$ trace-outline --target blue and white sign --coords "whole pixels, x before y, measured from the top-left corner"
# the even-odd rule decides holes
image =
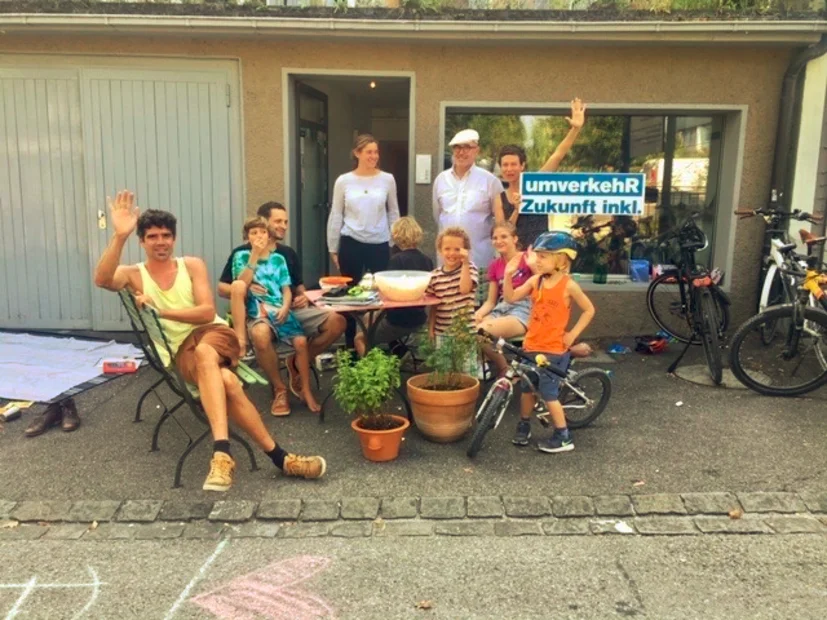
[[[520,208],[520,215],[615,215],[642,216],[644,212],[645,178],[643,173],[552,173],[528,172],[521,175],[521,192],[522,202]]]

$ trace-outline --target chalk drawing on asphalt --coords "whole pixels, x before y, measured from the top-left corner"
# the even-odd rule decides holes
[[[181,593],[178,598],[165,616],[163,620],[171,620],[179,608],[187,598],[195,584],[202,579],[209,567],[223,551],[227,545],[229,539],[226,538],[221,540],[212,554],[199,569]]]
[[[38,576],[32,576],[26,583],[14,583],[0,584],[0,590],[10,590],[17,589],[21,590],[20,594],[5,616],[5,620],[11,620],[23,611],[24,606],[36,590],[55,589],[67,589],[90,588],[90,595],[84,606],[71,618],[75,620],[79,620],[93,607],[99,595],[101,585],[107,585],[100,581],[96,572],[92,567],[87,566],[91,581],[87,583],[40,583]]]
[[[210,591],[193,597],[190,601],[223,620],[256,620],[263,617],[269,620],[310,620],[322,618],[335,618],[335,612],[323,598],[298,585],[324,570],[331,564],[330,558],[304,555],[273,563],[255,572],[235,578],[229,582]]]

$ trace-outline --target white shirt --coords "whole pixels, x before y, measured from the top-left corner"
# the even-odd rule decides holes
[[[345,235],[363,243],[378,244],[390,241],[390,228],[400,216],[397,198],[397,189],[394,177],[390,173],[380,171],[376,176],[360,176],[352,172],[338,176],[334,186],[332,207],[329,217],[327,230],[328,252],[338,253],[340,237]]]
[[[489,172],[474,164],[461,179],[457,176],[453,167],[440,173],[435,179],[433,187],[433,215],[439,231],[450,226],[460,226],[466,230],[471,240],[471,254],[473,263],[484,268],[494,259],[494,252],[490,237],[493,224],[493,207],[495,199],[503,190],[502,182]]]

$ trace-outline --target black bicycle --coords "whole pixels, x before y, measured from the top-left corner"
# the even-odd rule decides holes
[[[606,407],[611,396],[612,384],[610,374],[600,368],[586,368],[575,372],[570,366],[564,371],[549,364],[543,354],[532,355],[483,330],[478,330],[478,334],[492,342],[501,354],[506,353],[512,357],[507,372],[493,383],[476,415],[476,423],[467,452],[472,459],[478,452],[488,431],[498,427],[513,397],[514,387],[513,379],[519,378],[519,382],[533,393],[536,405],[533,413],[544,427],[550,426],[549,413],[537,388],[538,373],[549,373],[561,378],[559,397],[566,417],[568,427],[574,429],[585,427],[598,418]]]
[[[805,257],[793,254],[794,243],[781,248],[785,258],[781,272],[782,277],[791,277],[796,285],[794,302],[770,307],[745,322],[736,332],[731,342],[730,363],[733,374],[746,386],[762,395],[779,396],[797,396],[827,384],[827,297],[821,287],[826,283],[819,257]]]
[[[647,307],[651,316],[661,329],[687,346],[668,369],[669,373],[674,372],[690,345],[702,344],[713,383],[721,384],[723,369],[720,342],[728,326],[730,300],[720,286],[723,275],[718,269],[711,270],[697,264],[695,254],[708,246],[707,236],[697,225],[696,220],[699,214],[693,214],[677,229],[660,236],[655,242],[664,249],[673,241],[678,244],[679,254],[677,264],[668,268],[651,282],[647,291]]]

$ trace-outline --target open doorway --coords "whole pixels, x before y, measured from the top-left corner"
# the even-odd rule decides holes
[[[350,153],[355,135],[371,133],[379,143],[381,168],[395,177],[401,215],[408,214],[412,186],[411,175],[411,76],[377,74],[343,74],[287,72],[289,125],[286,146],[289,173],[285,185],[291,210],[291,241],[302,259],[304,279],[308,288],[315,288],[318,278],[331,272],[326,243],[326,226],[333,194],[333,186],[337,177],[354,168]]]

